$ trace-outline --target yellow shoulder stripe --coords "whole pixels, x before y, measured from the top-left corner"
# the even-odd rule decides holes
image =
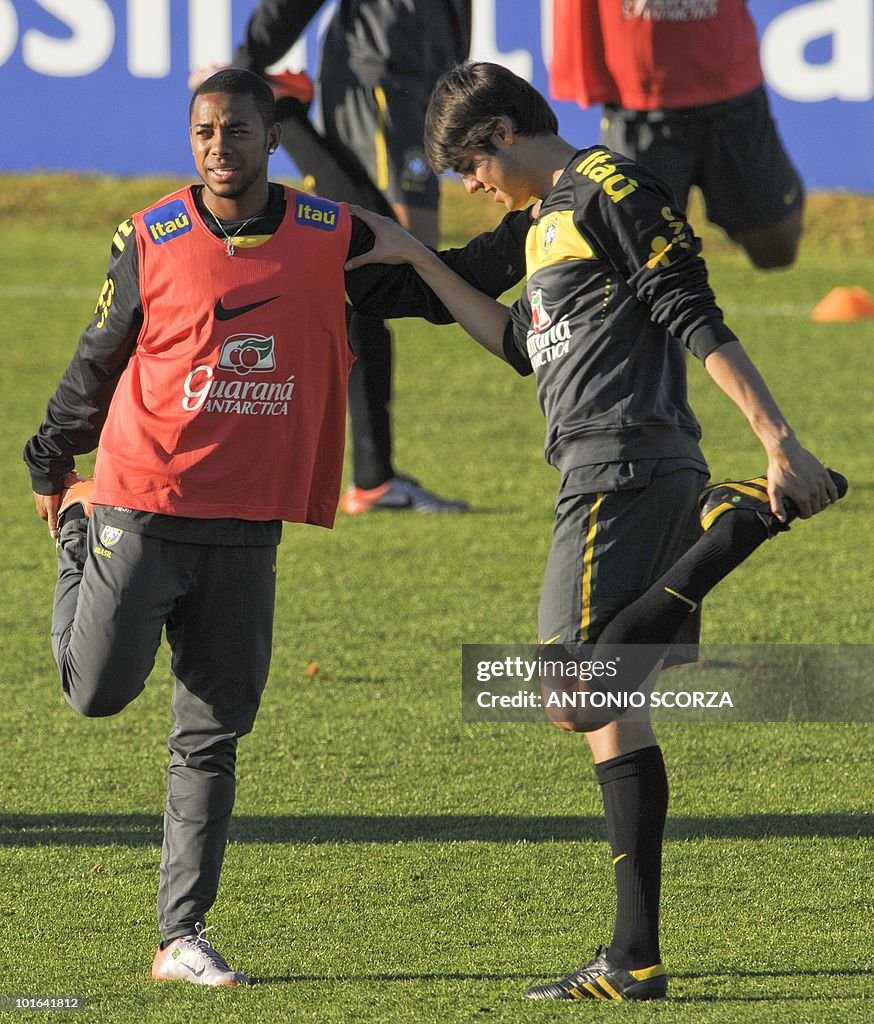
[[[550,265],[573,260],[591,260],[596,258],[593,250],[574,222],[572,210],[561,210],[548,213],[529,229],[526,241],[526,262],[527,274],[530,278],[536,271]]]

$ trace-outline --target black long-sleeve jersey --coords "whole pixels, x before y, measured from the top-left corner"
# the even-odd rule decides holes
[[[74,467],[74,456],[95,450],[116,386],[134,350],[143,322],[139,261],[131,220],[118,227],[112,242],[108,272],[92,318],[80,336],[78,347],[49,403],[42,425],[25,447],[24,456],[36,493],[60,493],[64,476]],[[451,323],[455,319],[410,266],[369,265],[345,273],[345,289],[352,308],[363,314],[380,318],[421,317],[433,323]],[[477,288],[495,298],[524,277],[524,239],[531,220],[528,211],[508,215],[495,231],[478,236],[463,248],[441,251],[440,259]],[[126,510],[111,510],[118,526],[164,537],[211,543],[275,543],[280,525],[238,521],[190,520]],[[266,211],[246,226],[246,236],[271,236],[285,215],[285,193],[281,186],[271,183]],[[353,217],[348,259],[372,249],[373,233],[363,222]],[[204,224],[220,239],[240,228],[240,223],[224,221],[224,232],[204,205],[201,187],[194,189],[195,202]]]
[[[724,322],[709,284],[700,242],[682,214],[675,212],[668,187],[639,165],[601,146],[578,151],[542,203],[540,215],[526,239],[528,287],[514,308],[504,345],[506,359],[522,374],[536,373],[539,400],[547,421],[546,458],[561,471],[602,463],[659,458],[687,458],[706,466],[698,445],[701,430],[687,400],[684,345],[702,360],[720,345],[737,339]]]
[[[358,80],[366,84],[376,84],[388,74],[412,75],[429,77],[440,73],[452,64],[469,56],[471,35],[471,0],[342,0],[325,37],[323,53],[332,68],[348,67]],[[311,19],[324,4],[324,0],[261,0],[247,27],[246,38],[235,54],[234,65],[260,72],[281,58],[301,35]]]

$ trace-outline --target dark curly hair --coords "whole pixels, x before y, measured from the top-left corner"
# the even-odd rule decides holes
[[[441,77],[433,90],[426,115],[425,136],[426,153],[430,164],[438,173],[446,169],[459,170],[465,165],[472,151],[495,152],[491,139],[502,116],[510,119],[517,134],[531,136],[548,133],[558,134],[558,119],[543,96],[526,81],[502,66],[486,62],[464,62],[454,66]]]

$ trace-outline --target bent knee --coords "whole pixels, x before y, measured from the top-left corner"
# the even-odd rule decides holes
[[[797,257],[798,251],[798,246],[788,246],[771,248],[766,251],[753,251],[747,250],[750,260],[757,269],[766,270],[784,269],[793,265]]]
[[[102,684],[101,680],[86,683],[67,672],[62,675],[62,684],[65,698],[72,709],[85,718],[97,718],[108,717],[118,714],[134,700],[144,688],[143,682],[133,688],[124,689],[115,683]]]
[[[590,724],[575,719],[573,720],[552,721],[552,724],[561,730],[576,733],[584,733],[594,731],[600,725]]]
[[[560,717],[549,716],[551,722],[555,727],[564,731],[579,733],[589,733],[600,729],[605,726],[614,722],[620,717],[621,712],[612,713],[604,709],[579,709],[571,716],[565,714]]]
[[[581,686],[574,688],[568,687],[566,680],[542,674],[540,679],[542,707],[552,725],[564,731],[579,733],[589,733],[617,720],[627,710],[613,695]]]
[[[757,269],[766,270],[784,269],[792,265],[798,256],[802,231],[802,222],[800,213],[776,225],[770,227],[729,233],[733,240],[743,248],[750,260]]]
[[[130,700],[120,700],[116,697],[100,694],[83,695],[74,690],[65,692],[66,699],[71,708],[84,717],[89,718],[96,718],[109,717],[119,713],[129,704]]]

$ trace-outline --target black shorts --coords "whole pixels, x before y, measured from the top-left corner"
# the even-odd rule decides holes
[[[570,471],[563,479],[556,504],[554,533],[545,573],[539,609],[539,643],[595,642],[603,628],[616,614],[643,594],[703,533],[698,518],[698,496],[708,481],[704,467],[685,458],[609,464],[594,474],[591,467]],[[673,662],[694,660],[700,632],[700,608],[688,616],[676,639],[677,645],[690,646],[682,655],[668,660]]]
[[[424,150],[424,121],[432,85],[428,78],[406,75],[389,75],[378,85],[369,88],[352,78],[323,73],[320,81],[322,109],[325,132],[355,154],[373,182],[392,204],[436,210],[439,202],[439,179],[426,162]]]
[[[763,87],[740,97],[709,105],[678,110],[632,111],[610,106],[605,107],[601,136],[603,144],[638,161],[673,187],[680,209],[686,208],[690,186],[697,185],[704,196],[707,219],[730,234],[778,224],[803,207],[804,187],[780,140]]]

